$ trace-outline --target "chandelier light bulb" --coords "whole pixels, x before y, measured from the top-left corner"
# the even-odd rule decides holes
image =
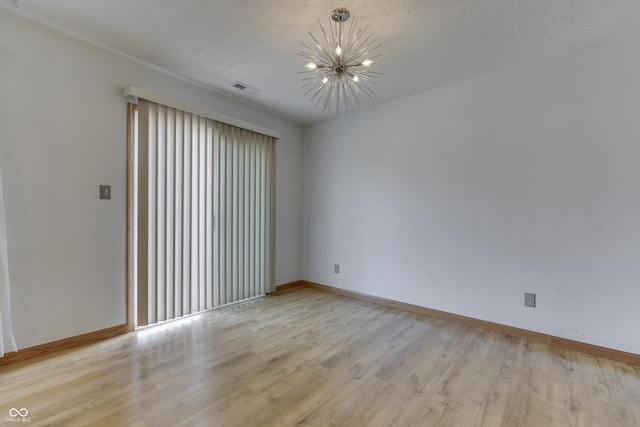
[[[361,27],[357,19],[352,19],[348,22],[351,13],[345,8],[339,8],[332,11],[328,29],[319,20],[320,34],[315,35],[309,30],[310,42],[300,42],[304,48],[299,54],[306,59],[306,70],[299,72],[305,75],[302,88],[317,108],[321,104],[324,112],[329,113],[332,109],[338,114],[364,106],[367,98],[372,98],[375,94],[371,85],[377,85],[375,81],[382,73],[371,71],[369,67],[374,64],[374,59],[380,56],[376,51],[381,45],[368,30],[368,26]]]

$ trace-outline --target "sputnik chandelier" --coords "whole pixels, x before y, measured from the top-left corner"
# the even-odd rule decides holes
[[[350,12],[345,8],[339,8],[332,11],[330,24],[328,30],[318,21],[322,35],[317,37],[308,31],[313,43],[301,42],[305,49],[299,53],[307,61],[304,80],[306,82],[301,88],[306,91],[304,95],[310,97],[310,101],[315,103],[315,107],[322,105],[323,111],[327,113],[334,109],[337,114],[362,107],[366,99],[376,95],[370,86],[377,84],[373,81],[382,73],[370,71],[369,67],[374,64],[374,59],[380,56],[374,52],[381,46],[370,32],[367,36],[368,25],[363,28],[358,25],[358,21],[354,18],[349,25],[343,24],[350,18]]]

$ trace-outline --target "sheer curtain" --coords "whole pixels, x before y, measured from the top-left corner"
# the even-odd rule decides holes
[[[7,352],[18,351],[13,334],[12,329],[10,310],[10,291],[9,280],[8,257],[7,242],[6,225],[1,175],[0,176],[0,358]]]

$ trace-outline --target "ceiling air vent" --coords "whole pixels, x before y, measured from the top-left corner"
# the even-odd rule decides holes
[[[240,82],[234,82],[233,87],[241,91],[254,95],[261,91],[244,83]]]

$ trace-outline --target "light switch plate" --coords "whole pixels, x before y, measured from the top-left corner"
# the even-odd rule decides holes
[[[111,198],[111,186],[109,185],[100,185],[99,188],[99,198],[102,199],[110,200]]]

